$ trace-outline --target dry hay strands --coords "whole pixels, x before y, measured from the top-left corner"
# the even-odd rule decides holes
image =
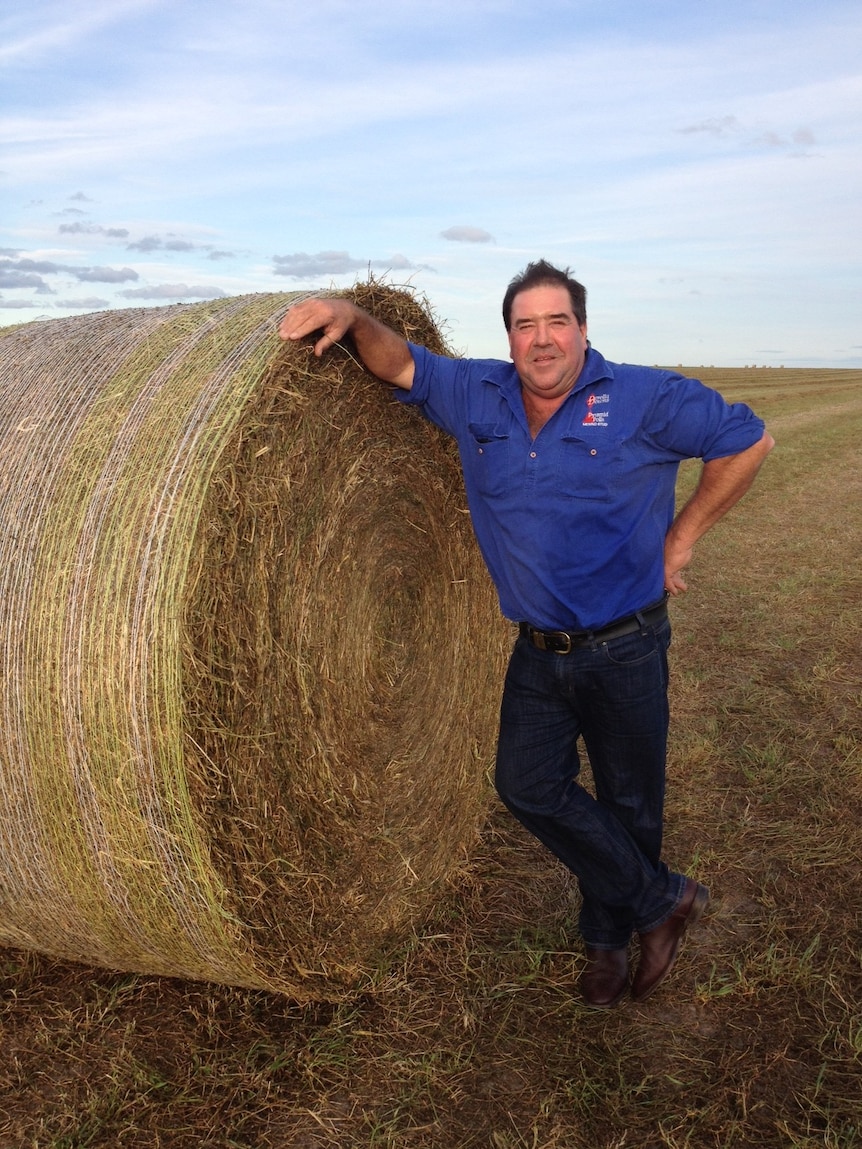
[[[0,658],[0,942],[96,965],[282,991],[301,999],[339,997],[371,974],[464,853],[484,815],[502,639],[496,605],[473,541],[453,445],[413,411],[405,409],[342,348],[316,360],[308,343],[282,345],[276,326],[293,295],[256,295],[195,305],[108,313],[23,325],[0,339]],[[409,336],[442,350],[434,320],[412,293],[370,282],[346,293]]]

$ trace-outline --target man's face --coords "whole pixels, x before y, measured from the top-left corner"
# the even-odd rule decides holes
[[[579,325],[573,312],[569,293],[563,285],[541,285],[518,293],[513,300],[509,336],[510,353],[524,389],[537,398],[551,400],[563,397],[571,390],[582,370],[587,348],[587,327]]]

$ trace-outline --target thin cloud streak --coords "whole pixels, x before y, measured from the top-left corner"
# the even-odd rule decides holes
[[[9,65],[21,60],[31,63],[39,58],[56,54],[58,50],[69,50],[82,43],[96,30],[109,25],[119,23],[131,15],[159,7],[159,0],[104,0],[100,3],[90,0],[86,7],[73,9],[66,3],[42,4],[42,8],[49,8],[46,14],[43,10],[37,31],[16,33],[16,28],[27,22],[25,17],[37,15],[40,4],[27,5],[31,11],[7,15],[0,24],[0,63]]]

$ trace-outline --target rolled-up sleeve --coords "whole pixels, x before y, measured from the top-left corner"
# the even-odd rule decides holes
[[[721,394],[698,380],[669,374],[657,393],[648,417],[648,434],[654,443],[679,458],[698,458],[709,461],[739,453],[754,445],[762,438],[765,428],[763,421],[744,403],[728,403]]]

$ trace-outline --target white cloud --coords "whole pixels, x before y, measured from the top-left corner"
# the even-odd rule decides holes
[[[0,275],[8,284],[14,276],[34,279],[43,275],[67,275],[79,281],[112,283],[125,282],[138,279],[138,273],[129,267],[119,268],[91,266],[74,266],[51,260],[24,258],[2,258],[0,262]]]
[[[43,307],[44,304],[25,299],[4,299],[0,296],[0,309],[20,310],[21,309],[33,309]]]
[[[129,234],[128,229],[122,228],[106,228],[100,225],[80,222],[70,224],[61,224],[58,229],[60,234],[77,235],[101,235],[111,238],[126,238]]]
[[[274,267],[274,274],[299,279],[310,279],[339,276],[371,268],[391,270],[432,270],[426,266],[418,265],[397,253],[388,259],[355,259],[346,251],[321,251],[314,255],[303,252],[273,257]]]
[[[739,131],[740,125],[736,116],[729,115],[721,117],[712,117],[695,124],[690,124],[676,130],[681,134],[705,134],[717,137],[732,135]]]
[[[137,280],[139,276],[137,272],[128,267],[119,268],[105,267],[85,267],[81,268],[68,268],[69,272],[78,280],[82,282],[119,283]]]
[[[148,253],[160,250],[179,252],[191,252],[196,250],[201,246],[189,241],[174,237],[163,237],[148,235],[137,241],[130,242],[127,246],[127,250],[133,250]]]
[[[452,241],[470,243],[486,243],[493,242],[493,236],[488,232],[481,228],[469,226],[452,226],[440,233],[441,238]]]
[[[66,310],[79,310],[90,311],[104,309],[110,307],[110,300],[98,297],[86,297],[82,298],[73,298],[59,299],[54,301],[54,307]]]
[[[322,251],[313,256],[303,252],[297,252],[293,254],[273,257],[275,274],[299,279],[341,275],[367,267],[367,261],[354,259],[345,251]]]
[[[51,294],[52,290],[40,274],[19,267],[6,265],[0,267],[0,289],[4,290],[13,289],[31,289],[40,294]]]
[[[184,283],[164,284],[138,288],[121,290],[117,293],[122,298],[132,300],[168,300],[191,299],[207,299],[224,297],[228,294],[221,289],[208,285],[188,285]]]

